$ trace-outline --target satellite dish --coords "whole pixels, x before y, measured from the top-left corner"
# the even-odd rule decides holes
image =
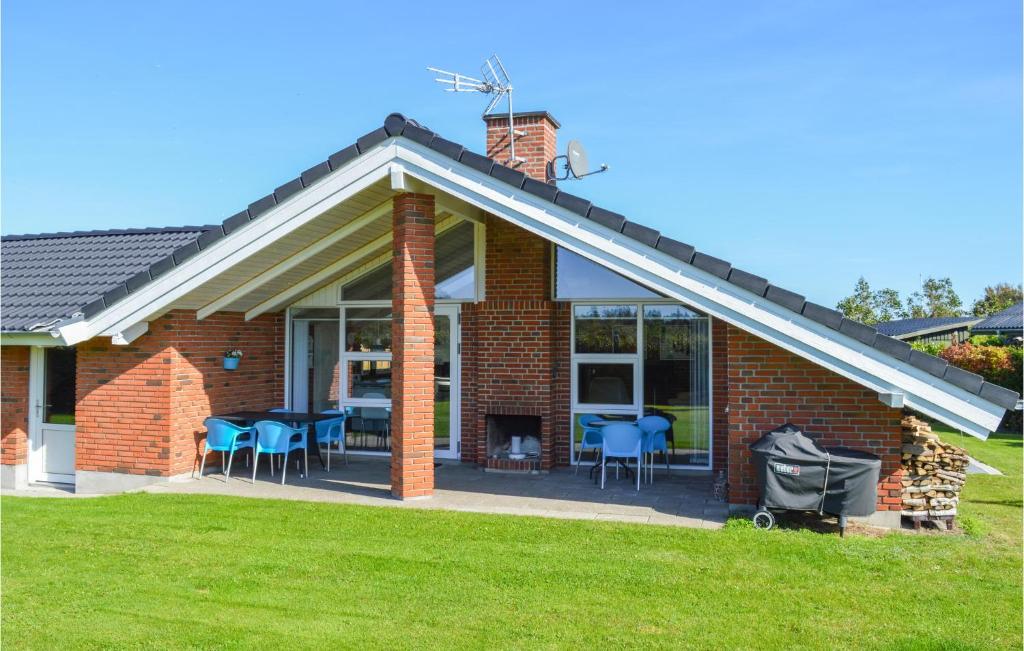
[[[565,154],[554,159],[548,164],[547,173],[549,182],[569,179],[578,180],[590,175],[606,171],[609,167],[603,163],[598,170],[590,171],[588,156],[584,147],[579,140],[570,140]],[[557,169],[555,162],[561,159],[564,161],[562,167],[565,172],[563,176],[558,176]]]
[[[570,171],[574,177],[579,178],[588,174],[589,170],[589,164],[586,151],[581,142],[577,140],[571,140],[568,144],[566,152],[566,163]]]

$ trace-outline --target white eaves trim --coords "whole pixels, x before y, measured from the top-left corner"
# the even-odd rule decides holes
[[[669,295],[882,394],[903,394],[905,405],[983,439],[998,426],[1005,409],[912,366],[732,284],[562,208],[459,164],[432,150],[406,140],[398,141],[398,155],[405,165],[407,174],[573,251],[664,294]]]
[[[983,439],[998,426],[1005,409],[814,321],[614,231],[461,164],[429,148],[404,138],[390,139],[229,235],[87,321],[80,321],[59,330],[68,345],[103,334],[122,333],[224,271],[386,176],[406,186],[414,178],[490,214],[503,218],[659,292],[678,299],[883,395],[902,395],[905,405]],[[249,312],[248,317],[287,298],[278,296]]]
[[[150,283],[85,321],[57,328],[69,345],[101,335],[109,336],[126,329],[154,314],[158,313],[178,299],[289,233],[313,220],[325,211],[349,198],[389,175],[388,163],[395,158],[394,139],[389,139],[308,188],[214,243]]]

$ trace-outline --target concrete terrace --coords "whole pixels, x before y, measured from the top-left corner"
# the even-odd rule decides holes
[[[310,459],[310,478],[302,478],[292,462],[285,485],[281,486],[279,471],[271,478],[266,460],[262,458],[255,485],[251,481],[251,470],[238,458],[229,483],[215,466],[203,479],[176,481],[144,488],[149,493],[211,494],[406,508],[434,509],[575,519],[601,520],[708,528],[721,528],[728,515],[728,505],[713,498],[710,473],[656,470],[654,486],[643,484],[639,493],[623,473],[617,481],[609,465],[610,476],[604,490],[588,478],[588,469],[585,465],[576,476],[571,469],[559,468],[547,474],[531,475],[492,473],[469,464],[443,463],[436,468],[434,496],[428,499],[401,501],[391,496],[389,459],[352,455],[347,468],[340,457],[334,456],[330,474],[322,469],[315,456]]]

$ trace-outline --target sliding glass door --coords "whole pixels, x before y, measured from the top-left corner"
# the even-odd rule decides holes
[[[661,415],[673,425],[669,432],[670,462],[675,466],[710,468],[711,429],[710,424],[710,334],[708,317],[678,304],[668,303],[574,303],[572,313],[572,398],[574,443],[572,447],[573,459],[579,454],[582,433],[578,418],[585,414],[596,414],[607,420],[619,419],[631,421],[646,415]]]

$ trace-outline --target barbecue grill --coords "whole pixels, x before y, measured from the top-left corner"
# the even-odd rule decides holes
[[[757,528],[770,529],[776,521],[772,510],[809,511],[837,516],[839,520],[840,536],[844,534],[848,516],[870,516],[875,510],[881,462],[879,457],[863,451],[841,447],[823,447],[793,424],[787,424],[767,433],[750,446],[754,458],[761,498],[752,520]]]

